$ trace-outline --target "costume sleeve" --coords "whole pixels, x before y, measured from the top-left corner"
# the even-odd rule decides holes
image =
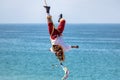
[[[66,52],[70,50],[71,50],[71,46],[69,45],[65,45],[64,47]]]
[[[53,53],[55,53],[53,50],[52,46],[50,49],[50,51]]]

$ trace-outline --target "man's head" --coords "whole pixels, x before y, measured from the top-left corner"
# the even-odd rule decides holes
[[[55,51],[55,54],[58,58],[60,61],[64,61],[64,53],[63,48],[59,45],[54,45],[52,46],[54,53]]]

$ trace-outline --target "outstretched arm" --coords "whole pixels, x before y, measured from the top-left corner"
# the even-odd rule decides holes
[[[79,46],[77,45],[75,46],[71,46],[71,48],[79,48]]]

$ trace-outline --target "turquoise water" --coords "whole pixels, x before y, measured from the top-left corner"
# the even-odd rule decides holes
[[[50,52],[49,51],[50,46],[49,36],[47,28],[47,25],[43,24],[0,24],[0,80],[61,80],[62,76],[65,74],[59,65],[58,61],[54,55]],[[64,39],[66,43],[73,45],[78,45],[81,47],[78,49],[73,49],[70,51],[65,53],[66,57],[66,59],[64,63],[69,69],[70,70],[70,74],[68,80],[120,80],[120,24],[67,24],[63,35],[64,35]]]

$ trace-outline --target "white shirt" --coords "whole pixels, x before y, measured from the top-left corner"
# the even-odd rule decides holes
[[[58,37],[56,39],[52,39],[50,38],[52,46],[53,45],[58,45],[62,46],[64,52],[67,51],[69,51],[71,48],[71,46],[64,43],[64,40],[63,42],[62,36]],[[50,51],[54,53],[53,49],[52,48],[51,46]]]

